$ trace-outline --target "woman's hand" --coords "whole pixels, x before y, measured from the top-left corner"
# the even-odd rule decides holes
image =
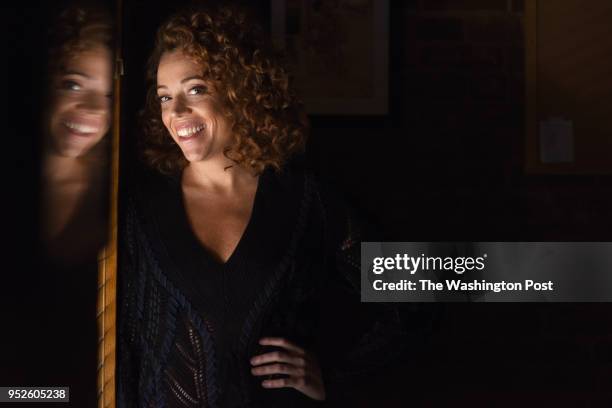
[[[312,399],[321,400],[325,400],[325,390],[322,378],[322,374],[316,358],[313,354],[308,352],[283,338],[276,338],[261,338],[258,344],[268,346],[276,346],[285,350],[283,351],[274,351],[252,357],[250,361],[253,366],[251,370],[253,375],[258,376],[281,374],[287,375],[287,377],[275,379],[267,379],[262,382],[262,386],[266,388],[278,388],[291,387],[301,392]]]

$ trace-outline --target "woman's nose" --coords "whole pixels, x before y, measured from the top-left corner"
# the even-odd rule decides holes
[[[89,92],[84,94],[80,100],[77,107],[81,110],[93,113],[101,114],[105,114],[110,112],[110,98],[103,94],[98,92]]]
[[[183,114],[189,113],[192,111],[191,110],[185,98],[181,96],[179,96],[174,99],[174,102],[172,108],[172,112],[171,112],[173,116],[179,116]]]

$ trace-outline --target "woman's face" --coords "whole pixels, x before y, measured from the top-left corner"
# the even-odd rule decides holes
[[[102,45],[76,54],[68,59],[63,70],[55,75],[53,79],[53,89],[50,108],[50,133],[53,146],[60,155],[70,157],[79,157],[90,151],[104,136],[109,130],[111,118],[112,64],[110,50]]]
[[[215,95],[211,85],[202,76],[202,70],[199,64],[181,51],[171,51],[163,54],[160,60],[157,73],[157,93],[161,109],[162,120],[170,135],[181,149],[185,157],[189,162],[193,162],[223,157],[223,151],[231,142],[231,126],[218,99]]]

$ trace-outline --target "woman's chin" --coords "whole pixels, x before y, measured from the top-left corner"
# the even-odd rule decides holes
[[[88,151],[93,147],[88,145],[81,146],[83,145],[77,145],[66,143],[57,143],[54,150],[57,155],[62,156],[68,158],[78,158],[87,154]]]
[[[201,151],[197,151],[191,150],[187,151],[183,150],[183,153],[186,160],[191,163],[196,162],[198,162],[206,159],[206,155]]]
[[[77,158],[86,155],[99,144],[105,135],[101,133],[82,136],[64,132],[56,132],[53,136],[53,146],[56,153],[61,156],[73,158]]]

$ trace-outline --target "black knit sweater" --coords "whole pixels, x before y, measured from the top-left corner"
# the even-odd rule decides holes
[[[360,275],[359,255],[362,230],[341,200],[320,187],[309,172],[295,168],[276,173],[269,169],[260,176],[251,218],[235,250],[226,263],[221,263],[201,246],[190,227],[184,208],[179,177],[169,177],[148,173],[140,177],[127,195],[121,225],[118,356],[118,407],[294,407],[331,405],[331,401],[340,401],[355,384],[357,378],[385,365],[404,341],[402,328],[394,309],[380,305],[360,304],[359,299]],[[265,389],[260,385],[263,378],[251,375],[249,358],[274,348],[260,346],[257,341],[264,336],[282,336],[316,354],[322,367],[328,399],[323,405],[292,389]]]

